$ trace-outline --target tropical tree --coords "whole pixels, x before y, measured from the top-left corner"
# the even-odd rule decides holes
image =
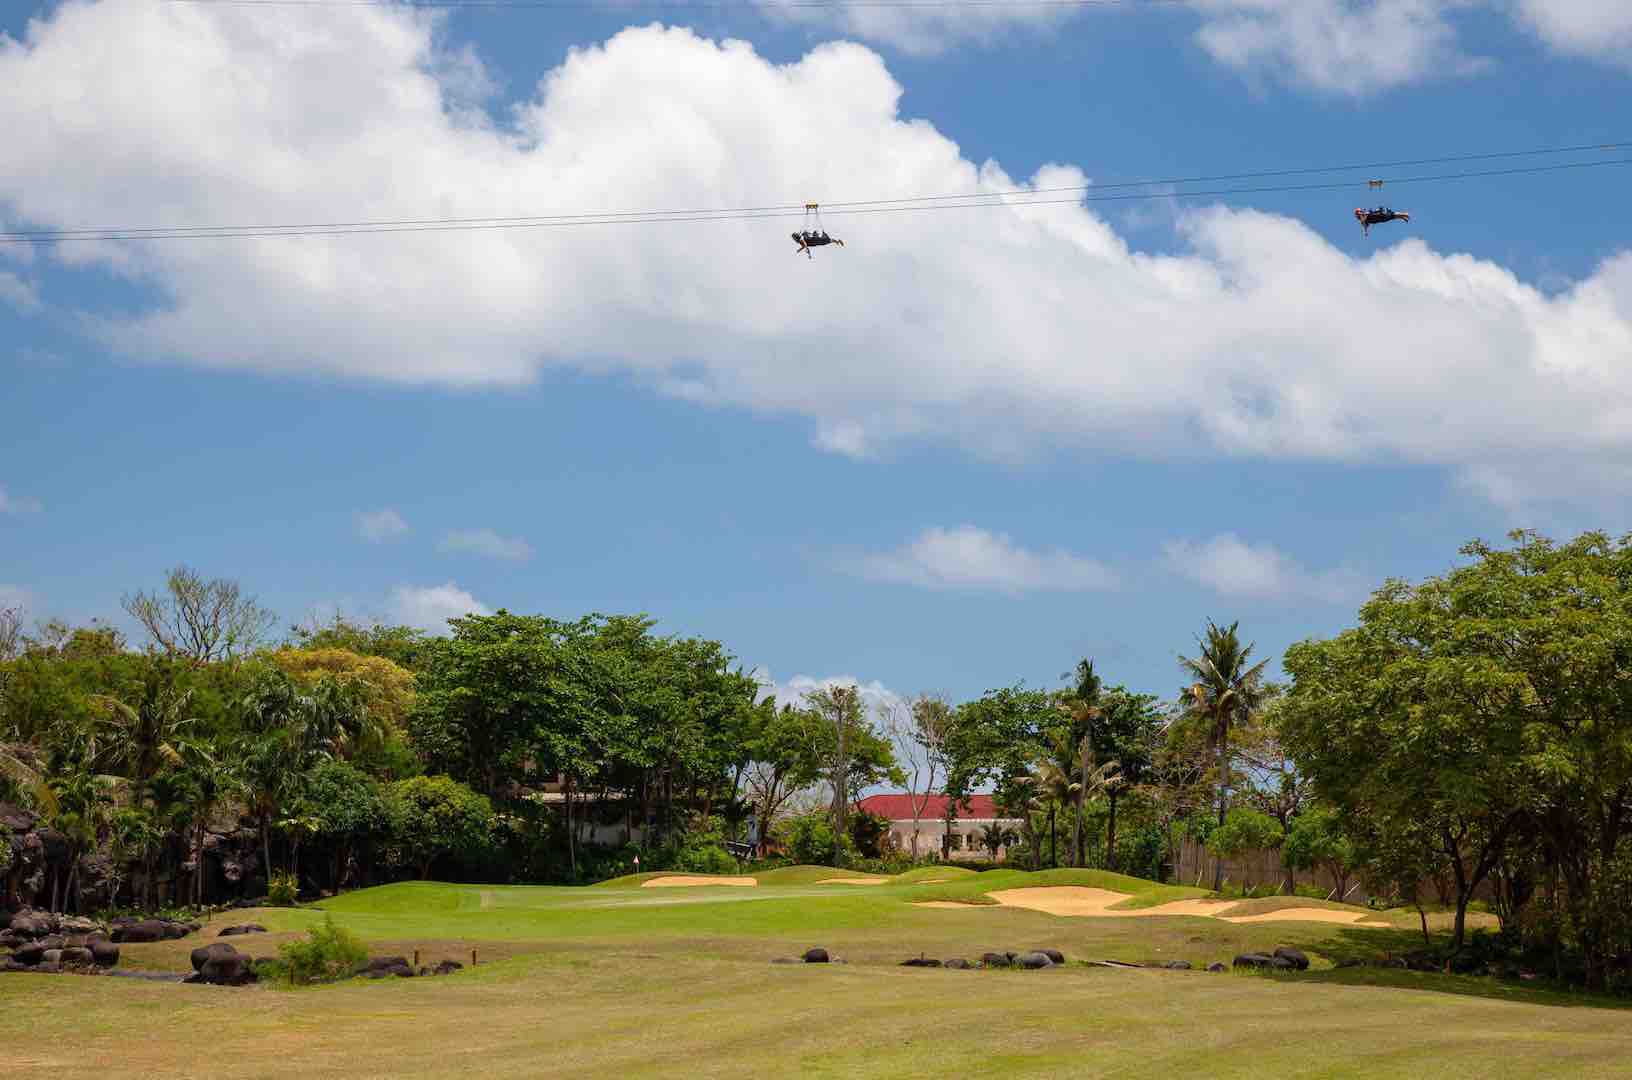
[[[982,844],[987,850],[994,861],[998,859],[1000,852],[1004,847],[1015,843],[1018,837],[1014,829],[1000,822],[992,822],[982,827],[980,832]]]
[[[132,705],[116,696],[108,694],[91,695],[91,704],[114,732],[112,755],[120,760],[133,784],[135,804],[140,807],[149,794],[149,784],[162,766],[182,764],[178,745],[196,720],[189,712],[194,692],[181,686],[181,672],[176,662],[168,656],[150,653],[143,658],[136,704]]]
[[[1254,645],[1241,643],[1236,622],[1223,629],[1210,620],[1203,635],[1198,638],[1198,654],[1194,657],[1179,657],[1181,666],[1193,680],[1186,695],[1191,713],[1204,723],[1207,739],[1216,754],[1218,774],[1218,823],[1221,828],[1226,822],[1230,784],[1230,736],[1232,727],[1254,713],[1263,697],[1263,673],[1268,660],[1249,665]],[[1215,865],[1214,890],[1222,888],[1222,860]]]
[[[493,809],[488,799],[448,776],[410,778],[391,785],[386,800],[386,813],[392,841],[421,879],[428,879],[432,863],[438,857],[454,850],[478,852],[490,842],[495,820]]]

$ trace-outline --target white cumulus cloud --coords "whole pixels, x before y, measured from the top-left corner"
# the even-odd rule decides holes
[[[429,385],[502,387],[528,383],[547,367],[624,374],[688,399],[810,419],[818,446],[862,457],[901,441],[950,441],[979,456],[1010,459],[1058,446],[1154,458],[1238,456],[1478,467],[1492,460],[1618,461],[1632,446],[1632,253],[1616,253],[1571,287],[1545,294],[1498,263],[1440,251],[1413,237],[1355,259],[1292,218],[1219,206],[1180,214],[1177,253],[1141,253],[1088,206],[1061,205],[828,219],[850,246],[797,260],[787,234],[799,219],[243,241],[63,244],[42,258],[129,275],[164,299],[139,313],[92,318],[109,347],[163,361]],[[428,14],[385,7],[252,8],[107,0],[58,6],[0,49],[0,129],[8,133],[0,181],[0,214],[39,228],[107,221],[108,206],[139,224],[483,217],[649,207],[724,207],[1087,183],[1072,165],[1049,165],[1022,182],[991,161],[973,162],[931,124],[899,114],[901,90],[878,55],[857,44],[824,44],[792,64],[771,64],[743,41],[708,42],[687,31],[643,26],[573,53],[497,124],[469,108],[472,57],[440,54]]]
[[[497,559],[512,561],[525,561],[532,556],[533,550],[527,542],[518,538],[505,537],[488,528],[450,532],[442,540],[439,546],[443,551],[469,553]]]
[[[1632,67],[1632,5],[1622,0],[1517,0],[1516,15],[1543,40],[1560,52],[1596,58]]]
[[[381,542],[401,536],[409,531],[409,524],[395,509],[385,508],[375,511],[359,512],[356,516],[356,525],[359,536],[371,542]]]
[[[784,681],[775,680],[765,669],[757,668],[751,673],[761,686],[759,700],[774,696],[779,705],[802,705],[806,693],[842,686],[855,687],[864,706],[876,719],[880,719],[891,709],[904,703],[905,698],[878,680],[865,681],[849,675],[818,677],[800,674]]]
[[[772,0],[768,4],[761,0],[760,7],[770,18],[795,24],[834,30],[851,37],[891,45],[911,55],[933,55],[958,45],[990,43],[1011,38],[1018,32],[1038,33],[1053,30],[1081,11],[1062,5],[1039,4],[1028,0],[988,0],[977,5],[943,5],[925,4],[888,6],[863,4],[794,7]]]
[[[433,632],[446,633],[448,619],[469,614],[485,615],[492,613],[491,609],[481,603],[469,592],[451,581],[440,585],[428,586],[399,585],[392,588],[387,604],[388,618],[393,622],[417,627]]]
[[[1461,52],[1451,15],[1476,4],[1481,0],[1196,0],[1194,5],[1205,17],[1196,39],[1213,58],[1234,69],[1341,94],[1358,95],[1478,68],[1481,62]]]
[[[1114,571],[1096,560],[1058,548],[1028,549],[1014,542],[1011,537],[967,524],[950,528],[930,527],[899,547],[889,551],[866,554],[842,564],[845,569],[872,580],[913,585],[933,589],[992,590],[1010,592],[1037,591],[1076,591],[1114,588],[1118,582]]]
[[[1203,542],[1171,541],[1163,545],[1164,562],[1171,571],[1226,597],[1344,603],[1364,597],[1365,587],[1362,577],[1345,569],[1311,572],[1269,543],[1254,545],[1226,532]]]

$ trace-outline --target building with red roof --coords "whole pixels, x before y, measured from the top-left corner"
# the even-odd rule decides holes
[[[952,860],[975,860],[991,858],[992,853],[986,842],[989,828],[995,825],[1010,832],[998,846],[996,858],[1004,861],[1010,846],[1019,842],[1021,819],[1001,816],[990,794],[973,794],[957,805],[949,828],[946,821],[949,797],[943,794],[882,793],[862,798],[856,805],[859,810],[885,818],[891,823],[885,841],[894,850],[922,855],[945,851],[946,857]]]

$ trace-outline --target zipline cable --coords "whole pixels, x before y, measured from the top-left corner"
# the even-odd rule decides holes
[[[123,241],[220,238],[224,239],[331,236],[385,233],[470,231],[622,224],[656,224],[751,220],[802,216],[806,204],[693,211],[631,211],[533,216],[524,218],[414,219],[316,224],[241,226],[146,226],[0,232],[0,243],[46,244],[79,240]],[[1070,197],[1032,198],[1033,191],[962,195],[963,201],[926,202],[922,199],[954,199],[958,196],[822,204],[823,208],[845,207],[829,213],[846,216],[958,209],[1216,197],[1230,195],[1342,190],[1380,182],[1376,178],[1287,185],[1265,185],[1202,190],[1125,192],[1104,195],[1078,194]],[[1393,186],[1548,173],[1632,165],[1632,157],[1501,169],[1383,178],[1380,183]],[[1091,191],[1091,187],[1066,190]]]

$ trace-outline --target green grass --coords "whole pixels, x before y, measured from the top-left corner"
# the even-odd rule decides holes
[[[1457,1072],[1482,1077],[1632,1075],[1632,1024],[1602,1002],[1516,983],[1376,969],[1332,970],[1338,960],[1418,947],[1415,931],[1300,923],[1237,925],[1205,918],[1065,919],[1016,908],[924,909],[912,903],[933,893],[959,897],[1028,884],[1083,884],[1128,890],[1132,902],[1163,902],[1174,890],[1100,871],[988,872],[929,887],[906,879],[866,888],[817,885],[826,868],[789,868],[789,884],[671,889],[515,887],[404,883],[348,894],[314,908],[231,911],[188,940],[125,947],[122,965],[184,971],[188,952],[229,922],[260,922],[274,933],[229,939],[240,948],[264,956],[329,913],[381,953],[460,959],[467,969],[442,978],[353,982],[307,990],[173,986],[110,978],[0,975],[0,1075],[109,1080],[122,1077],[430,1077],[477,1069],[486,1078],[568,1075],[576,1077],[939,1077],[1168,1076],[1177,1071],[1220,1077],[1412,1077]],[[984,951],[1057,946],[1072,960],[1189,961],[1196,965],[1282,944],[1303,948],[1316,968],[1303,975],[1269,978],[1080,966],[1045,972],[920,970],[898,967],[906,956],[977,957]],[[769,964],[819,944],[848,960],[845,966]]]
[[[895,876],[892,880],[900,884],[911,884],[939,879],[964,878],[974,876],[977,872],[959,865],[937,865],[918,867]]]

